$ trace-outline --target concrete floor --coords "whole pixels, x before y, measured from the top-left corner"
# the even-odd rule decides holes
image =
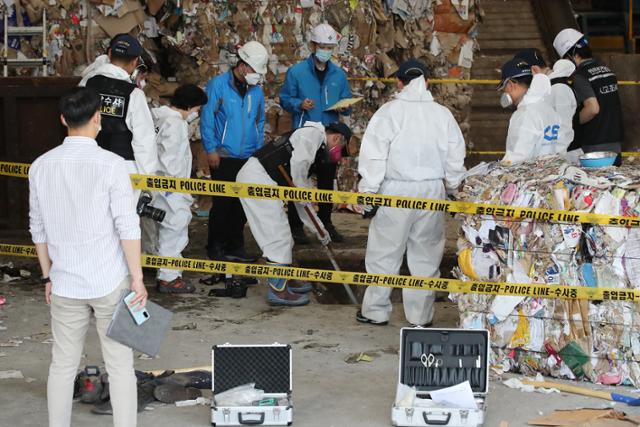
[[[235,300],[207,297],[209,287],[199,284],[197,294],[181,296],[162,296],[150,287],[150,298],[175,312],[174,326],[195,322],[196,330],[170,330],[159,357],[152,360],[136,359],[136,368],[142,370],[165,369],[209,365],[211,345],[230,342],[240,344],[281,342],[292,344],[294,357],[294,425],[308,427],[327,427],[332,426],[369,427],[390,425],[390,408],[394,398],[397,378],[399,328],[406,326],[401,305],[396,305],[391,323],[383,328],[355,323],[356,306],[318,303],[316,296],[310,306],[292,309],[270,308],[265,301],[265,285],[250,287],[247,299]],[[0,295],[7,296],[7,303],[0,307],[0,325],[8,328],[0,332],[0,344],[16,338],[23,342],[17,347],[0,347],[0,370],[19,369],[27,379],[0,380],[0,426],[46,426],[46,382],[50,351],[49,315],[40,287],[29,280],[0,285]],[[608,402],[569,395],[548,395],[524,393],[506,388],[497,378],[491,381],[485,426],[496,427],[504,420],[509,427],[526,426],[528,420],[555,409],[608,406]],[[178,408],[157,403],[139,415],[139,426],[204,426],[210,423],[209,407]],[[347,259],[347,255],[362,256],[366,225],[354,215],[338,214],[334,221],[349,239],[339,246],[346,265],[361,265],[361,259]],[[111,417],[91,415],[89,405],[74,404],[73,425],[110,426]],[[439,302],[434,327],[455,327],[458,310],[449,302]],[[202,242],[205,228],[203,220],[194,221],[191,246],[186,256],[203,257]],[[85,364],[103,364],[94,328],[87,337]],[[350,353],[366,352],[375,356],[371,363],[346,364],[344,360]],[[302,265],[311,264],[320,251],[313,245],[296,253]],[[12,258],[14,262],[38,275],[34,259]],[[618,388],[618,392],[633,394],[629,388]],[[197,281],[199,274],[186,275]],[[10,259],[0,257],[0,264]],[[619,410],[630,409],[617,404]],[[151,275],[147,283],[154,283]]]

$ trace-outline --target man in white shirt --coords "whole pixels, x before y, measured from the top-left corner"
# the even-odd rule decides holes
[[[115,426],[130,427],[136,425],[137,395],[132,350],[106,337],[107,327],[124,291],[130,289],[137,294],[131,304],[145,305],[147,297],[140,260],[140,234],[139,219],[134,208],[133,193],[125,162],[122,158],[99,147],[94,139],[101,128],[100,94],[91,88],[76,88],[60,99],[61,121],[68,129],[68,136],[62,144],[36,159],[29,170],[30,200],[30,230],[42,271],[46,302],[51,308],[51,325],[53,338],[52,357],[47,388],[50,427],[70,427],[74,381],[81,358],[85,337],[93,310],[107,372]]]
[[[464,174],[465,143],[460,129],[452,113],[445,107],[436,103],[427,87],[428,70],[426,65],[416,59],[403,62],[396,74],[400,91],[393,100],[386,103],[373,115],[364,134],[360,150],[358,171],[362,178],[359,183],[359,192],[443,200],[447,194],[455,194]],[[405,252],[410,273],[416,276],[439,277],[439,268],[445,245],[444,213],[419,210],[381,207],[370,224],[365,259],[367,273],[398,275]],[[365,293],[361,311],[356,314],[356,321],[380,325],[388,323],[392,309],[390,300],[391,288],[369,286]],[[406,320],[413,325],[425,326],[431,324],[434,313],[435,292],[403,288],[403,301]],[[365,209],[371,216],[372,208],[366,205]]]

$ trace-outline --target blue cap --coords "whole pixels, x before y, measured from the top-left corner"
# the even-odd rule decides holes
[[[426,64],[416,59],[410,59],[400,64],[399,68],[395,75],[398,79],[404,82],[410,81],[417,77],[421,75],[425,78],[427,78],[429,74],[429,70]]]
[[[142,47],[139,41],[134,37],[128,34],[119,34],[113,37],[110,43],[110,49],[112,53],[117,55],[126,57],[135,58],[139,57],[142,51]]]
[[[506,84],[508,80],[528,76],[532,76],[531,65],[527,62],[521,59],[514,58],[505,63],[502,67],[501,72],[501,81],[496,90],[502,90]]]
[[[546,67],[546,63],[542,56],[542,54],[539,49],[535,48],[529,48],[520,51],[515,54],[513,58],[523,60],[532,66]]]

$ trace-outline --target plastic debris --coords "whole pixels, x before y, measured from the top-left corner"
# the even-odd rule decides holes
[[[0,371],[0,379],[24,379],[24,377],[21,371],[19,370],[3,370],[5,371]]]

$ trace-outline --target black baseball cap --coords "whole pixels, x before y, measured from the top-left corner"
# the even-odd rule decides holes
[[[128,34],[119,34],[113,37],[110,43],[109,47],[112,53],[118,56],[125,57],[134,58],[139,57],[142,52],[142,47],[139,41],[134,37]]]
[[[352,132],[350,128],[345,124],[340,122],[335,122],[325,126],[325,129],[331,131],[335,133],[338,133],[344,136],[346,142],[347,140],[347,142],[351,139],[352,135]]]
[[[523,60],[532,66],[536,66],[545,67],[547,66],[542,54],[539,49],[535,48],[529,48],[520,51],[515,54],[513,58]]]
[[[508,80],[515,79],[520,78],[518,77],[532,76],[531,65],[527,62],[521,59],[513,58],[505,63],[502,67],[501,72],[501,81],[496,90],[502,90],[506,84]]]
[[[395,77],[405,83],[410,81],[417,77],[422,76],[425,78],[427,78],[429,74],[429,70],[426,64],[416,59],[412,59],[405,61],[400,65],[398,70],[395,74]]]

